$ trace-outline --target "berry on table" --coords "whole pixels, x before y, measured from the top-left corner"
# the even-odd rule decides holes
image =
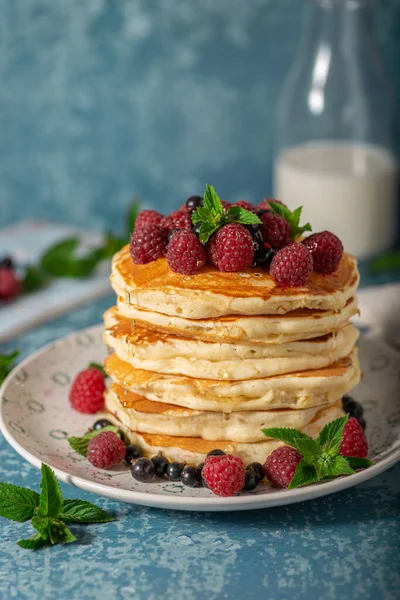
[[[240,207],[254,213],[257,211],[257,208],[251,203],[244,200],[240,200],[238,201],[233,203],[231,206],[236,207],[234,206]]]
[[[222,456],[226,454],[223,450],[219,449],[212,449],[206,456],[206,460],[211,456]]]
[[[186,230],[180,230],[173,234],[167,248],[166,256],[170,269],[174,272],[186,275],[192,275],[202,267],[206,261],[206,253],[204,248],[197,237],[192,231]]]
[[[196,210],[202,203],[204,199],[200,196],[190,196],[186,201],[186,209],[189,214],[190,214]]]
[[[109,469],[115,466],[124,460],[126,451],[125,446],[119,437],[113,431],[106,431],[96,435],[89,441],[87,449],[87,457],[89,462],[94,466],[98,468]]]
[[[11,268],[3,265],[0,269],[0,300],[9,300],[14,298],[18,296],[22,291],[22,284],[20,280]]]
[[[347,422],[344,428],[342,442],[339,453],[344,456],[348,456],[360,458],[366,458],[368,454],[368,445],[367,440],[364,434],[363,429],[358,420],[354,417],[350,417]]]
[[[313,267],[315,272],[326,274],[333,273],[337,269],[343,254],[343,245],[340,239],[335,235],[328,231],[324,231],[312,235],[303,240],[303,244],[309,251],[313,258]]]
[[[262,224],[261,228],[264,241],[266,243],[276,250],[278,250],[286,246],[291,243],[290,227],[287,221],[282,217],[271,212],[266,212],[261,216]]]
[[[169,480],[172,481],[180,481],[181,475],[186,463],[174,462],[172,462],[167,465],[166,472],[166,474]]]
[[[155,469],[155,474],[160,477],[162,477],[166,474],[166,470],[169,463],[168,459],[161,452],[156,456],[152,457],[151,460],[153,462]]]
[[[138,228],[136,227],[131,237],[130,244],[130,251],[134,264],[144,264],[158,259],[164,256],[166,251],[168,240],[168,231],[156,225],[148,225]]]
[[[284,287],[302,286],[306,284],[313,270],[313,263],[312,256],[302,244],[292,243],[278,251],[272,259],[270,269],[270,273],[279,284]]]
[[[258,462],[254,462],[247,465],[246,470],[251,470],[251,469],[255,472],[257,476],[259,481],[262,481],[264,478],[264,473],[262,464]]]
[[[254,490],[257,486],[259,482],[259,479],[257,475],[253,469],[246,469],[245,472],[245,480],[243,488],[242,492],[243,491],[250,491]]]
[[[163,217],[159,226],[167,230],[176,229],[191,229],[191,218],[188,212],[183,212],[177,209],[168,215]]]
[[[200,486],[201,482],[201,477],[200,472],[197,467],[191,466],[187,466],[182,470],[181,477],[181,481],[185,486],[192,487],[196,487]]]
[[[139,445],[130,444],[126,446],[126,450],[125,461],[129,466],[132,464],[132,461],[142,457],[142,451]]]
[[[229,272],[236,272],[244,270],[253,263],[254,255],[254,248],[252,236],[248,230],[242,225],[235,223],[231,223],[220,228],[212,237],[207,245],[207,253],[211,263],[219,270]]]
[[[131,473],[133,478],[140,482],[145,483],[150,481],[154,479],[155,475],[155,468],[153,463],[149,458],[141,457],[134,462],[131,466]]]
[[[209,488],[214,494],[225,497],[234,496],[242,490],[245,483],[245,471],[243,461],[239,458],[232,455],[214,455],[206,459],[202,472],[202,477]]]
[[[95,413],[104,409],[104,392],[106,387],[104,374],[97,367],[91,367],[79,373],[76,377],[70,389],[69,398],[72,408],[82,413]]]
[[[108,426],[112,425],[112,424],[108,419],[104,418],[98,420],[93,424],[92,429],[92,430],[96,431]]]
[[[276,487],[288,487],[295,473],[297,467],[302,458],[300,453],[296,449],[289,446],[283,446],[273,451],[267,458],[263,466],[263,470],[265,475],[272,485]]]
[[[135,229],[138,229],[144,226],[151,225],[155,225],[159,226],[163,216],[162,214],[154,210],[143,210],[139,212],[136,218],[135,225]]]

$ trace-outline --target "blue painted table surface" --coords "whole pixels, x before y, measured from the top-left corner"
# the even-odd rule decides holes
[[[76,599],[107,598],[155,600],[163,596],[180,600],[253,599],[357,599],[396,600],[400,595],[400,463],[386,473],[354,488],[317,500],[285,507],[239,513],[187,513],[140,507],[102,498],[62,484],[65,497],[80,497],[96,503],[114,514],[118,520],[108,525],[70,526],[79,540],[71,545],[45,548],[35,552],[20,549],[14,542],[31,534],[30,525],[11,522],[1,518],[0,565],[0,599]],[[5,348],[20,347],[26,355],[48,342],[71,331],[100,322],[102,312],[114,301],[111,295],[96,303],[23,335]],[[0,480],[38,489],[40,474],[14,451],[0,435]]]

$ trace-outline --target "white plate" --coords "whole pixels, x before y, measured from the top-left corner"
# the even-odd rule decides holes
[[[326,495],[353,486],[379,474],[400,460],[400,397],[398,390],[400,379],[400,355],[376,340],[365,338],[361,340],[360,349],[364,379],[353,395],[363,404],[368,425],[367,430],[371,457],[375,463],[372,467],[353,475],[294,490],[277,490],[261,484],[256,491],[229,498],[220,498],[203,488],[186,488],[180,484],[166,481],[148,484],[142,484],[132,479],[128,468],[123,466],[109,471],[96,469],[69,447],[66,438],[71,435],[82,435],[99,416],[83,415],[71,410],[68,399],[68,390],[75,375],[92,361],[101,362],[107,354],[101,340],[102,326],[96,326],[68,336],[44,348],[22,362],[8,377],[1,388],[0,423],[2,432],[14,449],[33,465],[40,468],[42,462],[51,466],[59,479],[85,490],[126,502],[171,509],[221,511],[244,510],[289,504]]]

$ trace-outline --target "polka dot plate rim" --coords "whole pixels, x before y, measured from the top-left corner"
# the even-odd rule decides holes
[[[107,353],[101,339],[102,325],[96,325],[61,338],[45,346],[21,362],[6,379],[0,389],[0,429],[8,442],[22,457],[37,468],[44,462],[52,468],[60,480],[84,490],[125,502],[168,509],[208,511],[227,511],[257,509],[290,504],[320,497],[354,486],[380,474],[400,460],[400,396],[397,391],[400,380],[400,354],[377,338],[367,336],[361,338],[359,346],[364,379],[352,394],[364,406],[367,423],[367,435],[371,450],[371,457],[375,464],[370,468],[352,475],[293,490],[278,490],[263,484],[256,490],[230,498],[217,497],[205,488],[186,488],[179,483],[165,481],[143,484],[132,479],[128,467],[122,465],[110,471],[93,468],[85,458],[75,454],[66,439],[70,435],[82,435],[100,415],[83,415],[71,410],[68,399],[68,390],[74,375],[91,362],[102,362]]]

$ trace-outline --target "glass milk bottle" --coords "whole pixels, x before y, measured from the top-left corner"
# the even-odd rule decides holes
[[[326,229],[333,231],[342,239],[346,250],[363,259],[391,247],[396,237],[397,170],[392,146],[394,133],[394,98],[381,61],[375,38],[373,6],[371,0],[307,0],[306,19],[299,49],[286,81],[278,106],[277,125],[277,150],[274,168],[274,195],[293,208],[303,204],[304,222],[310,221],[315,232]]]

